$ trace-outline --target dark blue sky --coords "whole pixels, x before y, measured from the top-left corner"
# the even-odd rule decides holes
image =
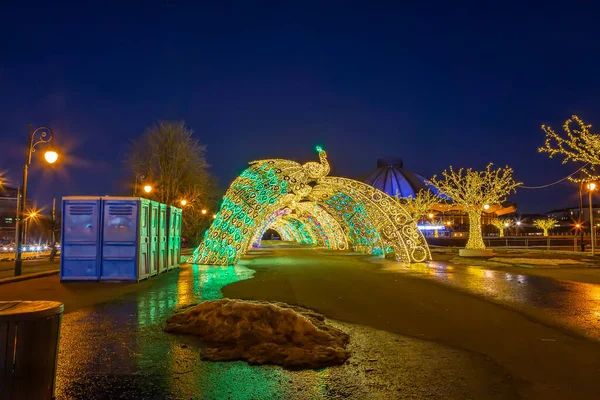
[[[57,171],[42,171],[41,162],[34,162],[30,183],[31,195],[42,203],[64,195],[117,193],[126,174],[121,161],[129,140],[159,119],[185,120],[208,149],[207,157],[222,186],[226,186],[252,159],[279,157],[304,161],[315,157],[313,146],[320,142],[329,152],[334,174],[358,178],[373,169],[379,156],[402,156],[407,168],[429,176],[451,165],[481,168],[489,161],[513,166],[517,178],[529,186],[553,182],[577,168],[535,152],[545,139],[539,125],[546,123],[558,128],[574,112],[590,123],[600,124],[600,88],[598,10],[582,2],[577,6],[507,4],[483,6],[477,2],[460,6],[446,2],[412,5],[354,5],[348,2],[215,2],[211,7],[167,1],[134,6],[124,1],[110,5],[70,4],[33,7],[3,6],[0,27],[0,168],[12,179],[20,179],[27,124],[47,124],[55,129],[57,146],[67,148],[68,162]],[[575,190],[569,183],[544,190],[522,190],[514,197],[523,212],[542,211],[576,202]]]

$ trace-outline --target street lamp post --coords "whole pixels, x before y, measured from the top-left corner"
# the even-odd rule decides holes
[[[588,183],[587,187],[589,191],[589,204],[590,224],[591,242],[591,246],[592,256],[596,255],[595,254],[595,232],[593,218],[592,194],[592,193],[596,188],[596,184],[594,183]]]
[[[15,268],[14,275],[18,276],[22,274],[22,243],[24,230],[22,229],[24,210],[26,206],[27,194],[28,170],[32,157],[32,153],[35,152],[35,147],[40,144],[49,143],[53,138],[53,133],[50,128],[43,126],[39,127],[32,131],[31,125],[30,124],[28,135],[28,145],[26,151],[26,157],[23,169],[22,194],[22,198],[20,202],[20,207],[18,211],[18,216],[16,228],[18,233],[16,238],[17,240],[16,247]],[[45,158],[48,163],[53,163],[57,160],[58,155],[55,151],[46,151]]]
[[[137,194],[139,184],[145,180],[146,178],[144,174],[142,173],[138,173],[135,178],[135,181],[133,191],[133,196],[135,197]]]

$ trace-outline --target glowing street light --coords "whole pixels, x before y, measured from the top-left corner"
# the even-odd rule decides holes
[[[201,212],[203,215],[207,214],[207,210],[206,209],[202,209]]]
[[[434,216],[434,214],[433,213],[429,213],[428,216],[431,220]]]
[[[152,186],[148,185],[145,185],[144,188],[143,188],[146,193],[150,193],[152,190]]]
[[[483,210],[488,210],[490,209],[490,205],[488,204],[484,204],[483,208],[485,209]]]
[[[595,183],[591,182],[592,183],[588,183],[587,187],[589,191],[589,210],[590,222],[591,240],[591,244],[592,256],[596,255],[595,254],[595,230],[593,220],[593,212],[592,197],[592,193],[595,189],[596,191],[597,186]]]
[[[212,218],[215,219],[216,219],[217,215],[215,214],[213,214]]]
[[[46,151],[44,156],[46,161],[50,164],[52,164],[56,162],[58,158],[58,153],[54,151]]]
[[[187,200],[183,199],[180,201],[181,206],[186,206],[187,202]]]

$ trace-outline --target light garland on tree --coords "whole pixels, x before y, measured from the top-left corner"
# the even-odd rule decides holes
[[[401,204],[404,209],[411,217],[416,225],[420,219],[429,213],[432,209],[434,205],[440,203],[441,199],[430,190],[425,190],[421,189],[414,197],[412,195],[405,198],[396,197],[396,200]]]
[[[600,179],[600,175],[596,170],[600,163],[600,135],[590,132],[592,125],[586,124],[578,116],[574,115],[563,124],[564,136],[559,135],[550,126],[542,125],[542,129],[545,133],[546,137],[544,145],[538,149],[539,152],[546,153],[552,158],[558,155],[564,157],[561,163],[574,162],[581,162],[586,164],[580,170],[582,174],[578,177],[569,176],[569,180],[579,183],[583,183]]]
[[[548,231],[554,227],[558,222],[556,219],[552,218],[542,218],[538,219],[533,220],[533,226],[539,229],[543,230],[543,234],[544,236],[548,236]]]
[[[514,225],[514,221],[511,220],[506,218],[503,218],[499,219],[495,219],[491,221],[491,224],[499,230],[499,237],[504,237],[504,230]]]
[[[515,192],[517,187],[522,183],[513,180],[513,170],[509,167],[493,169],[493,163],[489,163],[484,171],[475,171],[471,168],[455,171],[452,166],[442,172],[442,179],[438,179],[435,175],[431,180],[440,193],[452,198],[454,202],[463,207],[469,218],[469,236],[466,249],[485,249],[481,227],[482,214],[485,208],[502,203],[510,193]]]

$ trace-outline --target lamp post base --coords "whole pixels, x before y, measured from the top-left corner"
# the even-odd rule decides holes
[[[459,256],[464,257],[492,257],[494,254],[492,249],[460,249],[459,252]]]
[[[22,275],[22,259],[20,258],[16,259],[15,260],[15,265],[14,276],[18,276]]]

